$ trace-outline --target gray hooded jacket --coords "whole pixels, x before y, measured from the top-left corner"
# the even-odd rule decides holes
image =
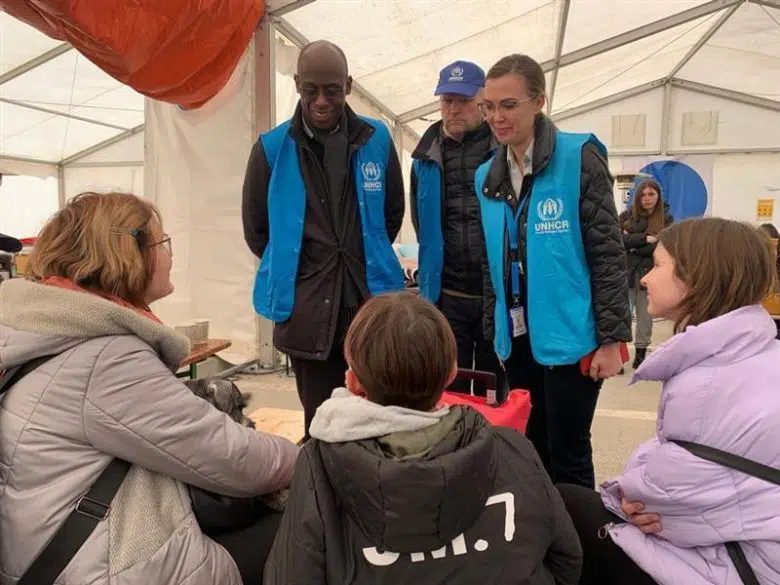
[[[0,585],[15,584],[113,457],[119,457],[134,464],[113,502],[109,517],[101,522],[56,582],[66,585],[241,585],[238,569],[226,550],[202,534],[194,517],[185,483],[226,495],[253,496],[273,491],[289,484],[299,449],[287,440],[242,427],[192,393],[172,374],[189,351],[187,340],[165,326],[97,296],[14,279],[0,285],[0,370],[46,355],[59,354],[12,387],[0,401]]]

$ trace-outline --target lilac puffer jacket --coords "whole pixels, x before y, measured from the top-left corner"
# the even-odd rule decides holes
[[[780,469],[780,341],[775,339],[777,330],[769,314],[760,305],[741,308],[672,337],[653,352],[635,374],[634,380],[659,380],[664,382],[658,410],[656,438],[637,448],[621,476],[600,486],[604,506],[624,518],[620,507],[621,491],[628,501],[644,502],[647,512],[660,513],[663,530],[656,535],[647,536],[631,524],[615,524],[608,527],[612,539],[642,568],[661,585],[743,585],[722,543],[738,540],[761,585],[780,584],[780,487],[698,458],[668,440],[675,439],[705,444]]]

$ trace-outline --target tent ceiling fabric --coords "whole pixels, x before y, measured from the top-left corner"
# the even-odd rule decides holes
[[[418,135],[438,116],[433,90],[441,66],[460,58],[474,60],[487,68],[500,57],[511,52],[524,51],[545,65],[549,88],[558,62],[552,114],[582,109],[643,85],[673,78],[780,102],[780,0],[487,0],[443,0],[432,2],[396,2],[389,0],[271,0],[269,8],[285,4],[273,17],[283,34],[292,31],[309,40],[327,38],[338,43],[348,55],[351,72],[360,87]],[[0,156],[50,161],[57,163],[143,124],[143,96],[114,80],[76,52],[5,14],[0,12]]]

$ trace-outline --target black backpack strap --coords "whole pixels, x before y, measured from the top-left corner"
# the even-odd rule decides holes
[[[735,542],[727,542],[725,545],[730,558],[736,569],[744,585],[761,585],[758,580],[754,572],[750,566],[739,543]]]
[[[74,509],[20,579],[17,585],[53,585],[59,576],[89,537],[97,525],[108,516],[112,500],[119,489],[132,464],[120,459],[113,459],[84,496],[78,500]],[[5,371],[0,378],[0,396],[25,376],[55,356],[50,355],[40,357]]]
[[[87,493],[78,500],[75,508],[18,582],[18,585],[52,585],[89,537],[97,525],[109,515],[111,503],[130,468],[131,464],[123,460],[114,458],[101,474]]]
[[[748,475],[762,479],[773,484],[780,485],[780,470],[762,464],[712,447],[686,441],[676,440],[670,440],[676,444],[702,459],[739,471]],[[761,585],[749,564],[739,543],[735,542],[727,542],[725,545],[728,553],[744,585]]]
[[[718,449],[703,445],[686,441],[672,440],[672,442],[684,448],[695,455],[701,458],[764,480],[773,484],[780,485],[780,470],[765,465]]]
[[[0,376],[0,396],[4,393],[25,376],[42,365],[46,362],[53,358],[58,354],[39,357],[18,366],[15,366],[3,372]]]

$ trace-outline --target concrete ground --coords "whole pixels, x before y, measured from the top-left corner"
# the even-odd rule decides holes
[[[599,402],[593,427],[594,456],[598,481],[618,475],[627,459],[636,446],[652,437],[655,431],[656,408],[660,392],[660,383],[641,382],[628,387],[632,370],[629,363],[624,375],[605,381]],[[295,386],[294,376],[282,373],[242,375],[237,380],[238,387],[252,396],[246,412],[251,413],[261,408],[270,408],[268,416],[284,421],[279,427],[279,433],[287,436],[296,434],[295,428],[302,428],[302,413]],[[659,321],[654,326],[653,345],[657,345],[671,336],[672,330],[671,322]]]

